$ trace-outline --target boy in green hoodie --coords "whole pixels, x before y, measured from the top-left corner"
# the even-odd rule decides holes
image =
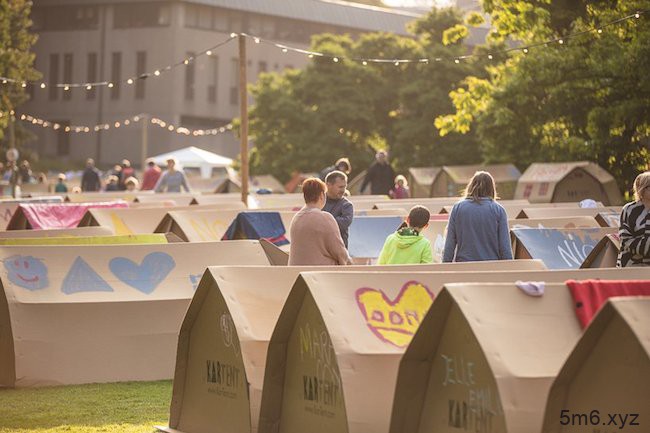
[[[422,231],[427,228],[429,224],[430,214],[429,210],[423,206],[414,206],[410,211],[406,221],[400,227],[396,232],[388,236],[380,254],[377,264],[381,265],[390,264],[409,264],[432,263],[433,259],[430,241],[421,235]]]

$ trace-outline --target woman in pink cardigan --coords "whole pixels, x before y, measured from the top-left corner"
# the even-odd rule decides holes
[[[326,201],[326,184],[318,178],[309,178],[304,181],[302,187],[304,197],[306,204],[293,218],[290,230],[291,243],[289,261],[289,266],[340,265],[351,264],[351,260],[342,240],[338,226],[334,218],[330,213],[321,211]]]

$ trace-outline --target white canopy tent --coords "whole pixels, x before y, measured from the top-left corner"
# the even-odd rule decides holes
[[[184,148],[152,157],[153,160],[157,165],[165,167],[167,159],[174,158],[177,160],[180,167],[185,169],[190,168],[198,168],[201,174],[201,178],[209,178],[213,177],[213,168],[219,168],[223,169],[223,175],[227,175],[227,170],[232,164],[234,160],[193,146]]]

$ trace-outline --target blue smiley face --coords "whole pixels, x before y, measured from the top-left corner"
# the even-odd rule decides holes
[[[13,283],[19,286],[32,291],[39,290],[47,287],[49,283],[47,273],[48,271],[46,266],[41,259],[36,258],[32,256],[28,256],[14,255],[3,260],[4,266],[7,271],[9,280]]]

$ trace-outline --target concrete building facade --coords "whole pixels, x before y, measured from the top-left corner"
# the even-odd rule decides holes
[[[283,44],[306,49],[312,35],[325,32],[357,34],[367,31],[385,31],[406,35],[406,24],[417,18],[418,14],[337,1],[315,0],[186,0],[164,1],[76,0],[34,0],[32,17],[39,39],[35,47],[37,69],[42,72],[45,88],[35,85],[29,88],[31,99],[18,111],[63,125],[59,130],[32,126],[38,138],[32,145],[41,155],[71,160],[82,160],[91,156],[104,165],[115,163],[125,157],[139,164],[141,156],[142,123],[92,133],[65,133],[64,125],[91,125],[118,122],[144,112],[174,125],[194,129],[205,129],[223,126],[239,115],[238,86],[238,53],[236,40],[194,61],[163,74],[128,84],[127,80],[186,59],[227,39],[232,32],[244,32]],[[229,132],[215,136],[196,137],[177,134],[148,123],[148,154],[153,155],[192,145],[230,157],[237,157],[239,147],[237,139]],[[288,52],[263,44],[256,44],[249,40],[247,44],[248,81],[253,83],[261,72],[305,67],[309,60],[306,55]],[[113,87],[73,88],[67,91],[53,85],[57,83],[85,83],[102,81],[114,83]]]

